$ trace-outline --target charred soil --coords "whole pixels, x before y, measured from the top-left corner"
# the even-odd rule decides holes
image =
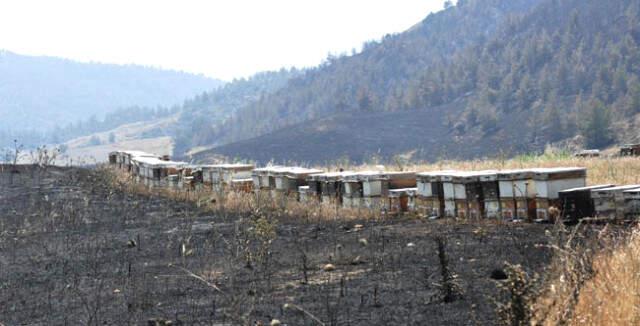
[[[294,220],[273,220],[259,212],[250,217],[206,212],[192,204],[157,197],[132,194],[110,187],[107,177],[95,170],[71,169],[51,169],[8,179],[3,175],[0,189],[0,324],[105,324],[118,325],[170,321],[174,324],[267,324],[275,318],[288,325],[376,325],[497,324],[496,303],[504,298],[497,284],[506,262],[521,265],[529,273],[541,272],[551,259],[552,252],[544,246],[549,240],[545,233],[550,226],[485,222],[468,223],[397,218],[378,221],[307,223]]]

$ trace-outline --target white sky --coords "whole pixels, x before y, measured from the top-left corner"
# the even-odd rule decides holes
[[[197,0],[99,0],[0,0],[0,48],[23,54],[57,56],[83,61],[125,64],[132,63],[193,72],[227,80],[237,77],[245,77],[259,71],[272,70],[290,66],[305,67],[317,65],[331,53],[350,52],[352,48],[360,49],[363,42],[408,29],[432,12],[443,8],[443,0]]]

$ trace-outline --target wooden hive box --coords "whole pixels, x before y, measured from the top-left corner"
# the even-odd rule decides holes
[[[559,209],[561,205],[559,198],[559,191],[586,186],[587,168],[572,167],[570,168],[549,168],[533,169],[533,178],[535,185],[535,194],[536,218],[540,220],[550,220],[549,211],[550,207],[555,207]]]
[[[624,218],[628,220],[637,221],[640,216],[640,188],[636,188],[632,189],[623,191],[624,204],[624,208],[622,212],[618,211],[617,216],[624,216]]]
[[[214,189],[219,189],[219,191],[223,191],[230,186],[233,180],[242,180],[252,178],[252,172],[255,166],[251,164],[245,164],[235,163],[233,164],[220,164],[215,167],[216,175],[215,182],[212,182]]]
[[[607,184],[605,185],[598,185],[587,187],[580,187],[564,190],[559,192],[559,199],[561,203],[561,215],[566,222],[576,222],[587,217],[594,217],[595,215],[594,201],[591,195],[593,190],[615,187],[611,184]]]
[[[235,179],[231,180],[231,181],[228,188],[232,191],[237,192],[247,193],[251,193],[253,190],[253,179],[251,178],[246,178],[242,179]]]
[[[442,199],[444,210],[442,217],[449,218],[454,218],[457,216],[456,203],[456,197],[460,197],[465,191],[459,192],[458,196],[456,196],[454,176],[460,173],[455,173],[453,174],[444,174],[439,176],[442,183],[443,191],[443,195]]]
[[[527,219],[531,220],[535,219],[536,212],[535,199],[535,185],[533,181],[533,171],[525,169],[507,170],[499,171],[497,176],[499,188],[501,218],[506,219]]]
[[[346,177],[355,174],[355,172],[349,171],[342,171],[338,172],[332,172],[316,174],[310,176],[310,180],[314,181],[314,183],[309,183],[309,186],[318,191],[318,198],[324,203],[331,205],[340,205],[343,201],[344,181]]]
[[[317,200],[317,196],[313,190],[311,190],[310,186],[300,186],[298,189],[299,197],[299,201],[302,203],[309,203]]]
[[[498,175],[498,171],[487,171],[487,173],[480,175],[480,182],[484,201],[482,214],[484,218],[489,218],[496,219],[501,217],[500,195],[499,188]]]
[[[429,217],[445,217],[444,192],[442,178],[443,175],[449,175],[457,173],[459,171],[448,170],[446,171],[439,171],[418,173],[416,176],[417,180],[417,192],[415,200],[415,208],[418,214]]]
[[[414,207],[414,200],[417,192],[417,188],[403,188],[399,189],[393,189],[389,190],[389,194],[388,201],[389,203],[387,208],[391,214],[395,214],[413,211]]]
[[[487,196],[489,197],[490,211],[492,215],[497,215],[499,211],[499,200],[496,193],[498,188],[497,179],[497,171],[493,170],[485,171],[474,171],[458,173],[453,176],[456,206],[456,215],[461,218],[467,218],[478,219],[487,217],[488,213],[486,208],[485,195],[485,188],[487,191]],[[496,205],[498,208],[498,212],[496,210]]]
[[[379,171],[362,171],[352,174],[344,176],[343,181],[342,193],[343,199],[343,206],[350,208],[358,208],[364,206],[363,179],[364,177],[372,175],[376,175],[380,173]]]
[[[305,202],[310,202],[313,200],[318,201],[322,201],[322,181],[321,174],[312,174],[307,179],[307,186],[299,186],[300,197],[302,201],[303,196],[302,191],[304,191],[304,198]]]
[[[640,188],[640,185],[627,185],[623,186],[619,186],[592,190],[591,196],[593,197],[594,207],[596,217],[609,219],[624,218],[624,214],[619,214],[620,210],[624,211],[625,205],[624,191]]]
[[[378,173],[362,175],[362,183],[364,206],[370,208],[385,208],[390,189],[399,189],[416,186],[416,176],[415,172],[380,172]]]

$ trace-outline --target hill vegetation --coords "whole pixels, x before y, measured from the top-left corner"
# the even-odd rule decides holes
[[[203,146],[208,146],[219,143],[216,131],[229,123],[229,119],[236,111],[253,103],[271,94],[287,85],[288,80],[301,74],[303,72],[294,68],[293,69],[259,73],[247,79],[237,79],[216,90],[206,92],[185,101],[180,108],[180,118],[172,132],[175,140],[175,148],[174,152],[177,156],[181,156],[194,147]]]
[[[95,115],[46,130],[0,130],[0,148],[4,144],[12,144],[14,139],[18,139],[20,143],[28,147],[35,147],[45,143],[61,144],[93,136],[101,138],[100,145],[113,142],[105,138],[103,133],[118,133],[118,129],[134,124],[148,127],[147,132],[137,135],[136,139],[147,139],[158,136],[170,137],[176,145],[175,153],[179,155],[195,147],[210,145],[216,141],[212,136],[212,130],[222,124],[238,109],[284,86],[289,78],[299,75],[301,71],[294,69],[289,70],[283,69],[279,71],[259,73],[247,79],[238,79],[217,88],[208,90],[187,98],[180,105],[150,107],[137,105],[116,109],[106,113],[101,118]],[[173,123],[166,125],[165,120],[170,117],[178,117]],[[135,136],[128,133],[127,139]],[[161,129],[153,126],[161,124]]]
[[[260,137],[274,132],[283,133],[291,126],[317,119],[328,119],[337,114],[348,114],[362,117],[380,112],[397,112],[408,115],[418,114],[426,126],[445,124],[448,130],[434,137],[436,142],[494,137],[505,140],[515,138],[520,143],[504,150],[508,154],[541,150],[547,144],[576,138],[580,146],[600,149],[616,141],[633,141],[638,140],[636,116],[640,111],[640,81],[638,77],[640,66],[640,2],[628,0],[601,1],[595,0],[492,0],[488,1],[466,0],[430,16],[406,32],[366,44],[362,52],[351,56],[327,58],[325,63],[288,82],[287,86],[242,108],[223,126],[211,131],[211,138],[224,145],[252,138],[258,147],[273,144],[273,139],[262,141]],[[322,136],[310,128],[305,135],[291,134],[284,146]],[[497,153],[499,148],[483,146],[470,151],[466,158]],[[388,146],[383,140],[389,133],[379,133],[377,139],[370,140],[372,149]],[[417,148],[428,139],[406,137]],[[435,109],[444,105],[451,109],[445,112]],[[350,131],[358,136],[361,126]],[[337,148],[335,154],[339,155],[345,148]],[[417,113],[433,111],[432,115]]]
[[[119,65],[75,62],[70,60],[50,57],[40,57],[20,55],[6,51],[0,51],[0,117],[0,130],[43,130],[90,118],[94,115],[98,120],[120,108],[135,106],[146,107],[168,106],[182,102],[186,98],[221,86],[224,82],[199,75],[132,65],[123,66]]]

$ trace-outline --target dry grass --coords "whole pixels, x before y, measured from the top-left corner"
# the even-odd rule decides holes
[[[570,236],[554,235],[558,244],[553,246],[556,252],[554,260],[548,269],[546,281],[542,285],[538,296],[531,304],[533,319],[532,325],[556,325],[560,324],[577,325],[640,325],[640,228],[636,226],[632,231],[626,230],[616,232],[607,227],[599,231],[597,236],[575,242],[578,233],[576,228]]]
[[[594,277],[585,283],[580,293],[574,312],[571,324],[576,325],[640,325],[640,229],[635,229],[628,238],[620,244],[613,244],[614,251],[605,250],[597,255],[593,261]]]
[[[320,203],[316,201],[304,202],[299,202],[289,197],[278,196],[274,197],[267,193],[261,193],[257,195],[253,193],[230,191],[218,192],[207,189],[188,190],[156,187],[150,188],[143,184],[135,182],[133,178],[126,172],[119,170],[108,168],[104,171],[112,176],[111,184],[127,192],[146,195],[161,196],[170,200],[191,202],[203,209],[215,213],[227,213],[251,216],[267,216],[283,220],[293,220],[311,223],[332,221],[377,220],[385,218],[382,208],[377,209],[355,208],[346,208],[330,203]]]
[[[640,159],[631,157],[576,158],[567,154],[551,152],[540,156],[520,156],[512,159],[504,160],[495,159],[491,160],[456,161],[441,161],[431,164],[400,163],[384,166],[388,170],[398,170],[422,172],[442,170],[461,170],[465,171],[499,169],[513,169],[547,167],[584,167],[588,169],[588,176],[587,183],[592,185],[605,183],[624,184],[640,184]],[[376,169],[376,165],[362,165],[344,168],[351,170],[367,170]],[[338,166],[332,166],[331,170],[337,170]]]

